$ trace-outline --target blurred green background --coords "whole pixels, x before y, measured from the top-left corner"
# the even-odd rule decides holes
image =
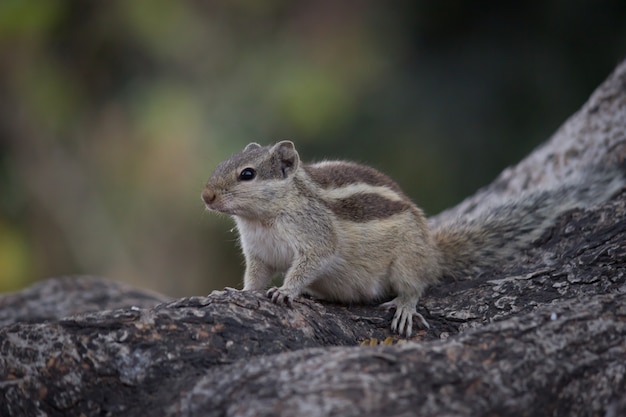
[[[14,290],[46,277],[68,274],[92,274],[125,281],[173,296],[204,294],[219,287],[240,285],[243,266],[230,220],[205,212],[200,200],[201,188],[216,164],[252,141],[295,140],[303,159],[344,158],[372,164],[393,176],[430,215],[459,202],[549,137],[626,55],[626,2],[601,0],[505,2],[416,1],[390,2],[363,0],[306,2],[273,0],[172,1],[168,0],[48,1],[0,0],[0,291]]]

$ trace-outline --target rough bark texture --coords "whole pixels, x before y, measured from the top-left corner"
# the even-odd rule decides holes
[[[418,332],[412,342],[387,346],[358,346],[363,339],[387,337],[391,313],[368,306],[341,306],[301,298],[289,309],[274,305],[261,294],[224,290],[202,297],[173,300],[97,278],[54,278],[21,292],[0,297],[0,416],[164,415],[179,416],[266,416],[489,415],[620,416],[626,413],[626,191],[608,202],[588,210],[570,211],[530,249],[511,262],[465,281],[444,283],[430,289],[419,307],[431,325],[431,330]],[[493,184],[433,221],[458,213],[470,213],[487,199],[515,194],[555,177],[562,178],[584,165],[622,161],[626,155],[626,63],[622,64],[553,138],[517,166],[506,170]]]

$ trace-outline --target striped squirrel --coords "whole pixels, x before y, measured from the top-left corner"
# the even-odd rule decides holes
[[[325,300],[352,303],[390,300],[381,306],[396,309],[390,328],[401,335],[411,337],[414,316],[427,329],[429,324],[415,309],[424,290],[443,276],[460,277],[478,273],[484,268],[507,259],[519,253],[551,226],[559,215],[570,209],[604,201],[620,189],[624,182],[622,175],[606,169],[542,190],[531,192],[514,199],[493,204],[469,218],[458,218],[430,229],[424,214],[402,191],[395,181],[371,167],[343,161],[325,161],[313,164],[302,163],[293,143],[288,140],[264,147],[252,142],[244,150],[218,165],[203,190],[202,197],[207,209],[231,215],[236,222],[246,263],[243,290],[264,290],[276,273],[285,273],[283,286],[269,289],[267,294],[274,303],[287,305],[304,292]]]

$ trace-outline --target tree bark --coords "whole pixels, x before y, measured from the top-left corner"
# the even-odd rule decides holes
[[[428,331],[419,331],[410,342],[376,346],[358,346],[365,340],[388,338],[391,313],[369,306],[337,305],[304,298],[295,301],[291,309],[274,305],[262,293],[245,293],[229,289],[205,296],[174,300],[98,278],[53,278],[24,291],[0,297],[0,416],[164,415],[171,416],[254,416],[521,415],[561,415],[617,416],[626,414],[626,191],[593,208],[573,210],[560,217],[556,225],[519,257],[471,279],[434,286],[426,294],[419,309],[432,326]],[[457,206],[430,220],[435,223],[453,215],[468,215],[493,198],[507,197],[568,175],[586,165],[623,163],[626,155],[626,65],[624,61],[571,119],[547,142],[518,165],[504,171],[495,182]]]

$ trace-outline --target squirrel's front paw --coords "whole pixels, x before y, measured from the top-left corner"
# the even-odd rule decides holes
[[[295,297],[283,289],[277,287],[273,287],[268,290],[266,294],[271,300],[274,303],[281,305],[291,306],[291,301]]]

